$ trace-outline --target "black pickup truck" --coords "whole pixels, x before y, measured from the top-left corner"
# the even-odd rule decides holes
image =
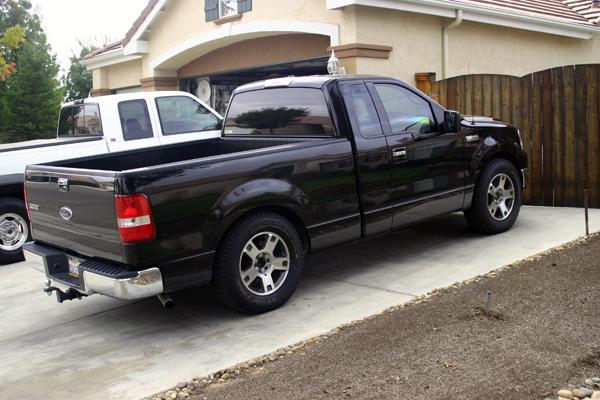
[[[347,77],[315,76],[269,80],[242,86],[234,92],[220,138],[37,165],[27,167],[25,189],[34,242],[25,245],[26,261],[47,277],[46,292],[56,291],[59,302],[97,293],[123,299],[133,299],[157,295],[166,306],[173,305],[167,293],[211,282],[225,303],[237,309],[257,314],[283,305],[294,292],[302,270],[305,253],[399,229],[445,213],[464,211],[467,221],[477,231],[490,235],[508,230],[518,217],[528,160],[516,128],[491,118],[464,116],[447,110],[414,88],[393,78],[358,76]]]

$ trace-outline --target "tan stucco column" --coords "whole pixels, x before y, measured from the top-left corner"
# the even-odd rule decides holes
[[[98,89],[92,89],[90,93],[91,96],[94,97],[110,95],[111,94],[111,90],[106,88],[100,88]]]
[[[178,78],[174,77],[149,77],[140,79],[140,83],[144,91],[164,91],[179,90],[179,85]]]
[[[358,43],[350,43],[350,44],[328,47],[328,52],[334,49],[336,55],[340,60],[347,71],[347,73],[351,75],[365,72],[357,70],[357,59],[362,58],[389,59],[389,54],[393,49],[393,47],[389,46]]]
[[[111,94],[108,78],[107,71],[99,68],[92,70],[93,86],[90,95],[93,97],[109,95]]]

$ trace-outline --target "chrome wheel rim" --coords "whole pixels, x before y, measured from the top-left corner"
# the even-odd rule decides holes
[[[515,199],[515,187],[512,178],[504,173],[500,173],[493,178],[490,183],[487,194],[488,200],[488,209],[490,214],[495,220],[502,221],[507,219],[511,214],[514,207]]]
[[[239,263],[239,271],[241,280],[245,287],[253,294],[261,296],[267,296],[277,291],[284,283],[289,271],[290,261],[290,254],[286,243],[277,233],[266,231],[254,235],[245,245],[240,256]]]
[[[8,213],[0,215],[0,249],[4,251],[13,251],[19,249],[27,240],[29,233],[29,228],[26,220],[18,214],[14,213]]]

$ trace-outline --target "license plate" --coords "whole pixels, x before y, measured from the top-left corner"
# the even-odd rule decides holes
[[[69,271],[69,275],[74,278],[79,278],[79,267],[80,265],[83,261],[77,257],[67,256],[68,260]]]

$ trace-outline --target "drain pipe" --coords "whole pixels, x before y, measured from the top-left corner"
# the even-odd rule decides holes
[[[456,19],[452,22],[443,28],[442,37],[442,64],[443,79],[446,79],[448,76],[448,66],[449,62],[448,43],[448,34],[449,30],[459,26],[462,22],[463,18],[463,11],[459,8],[456,12]]]

